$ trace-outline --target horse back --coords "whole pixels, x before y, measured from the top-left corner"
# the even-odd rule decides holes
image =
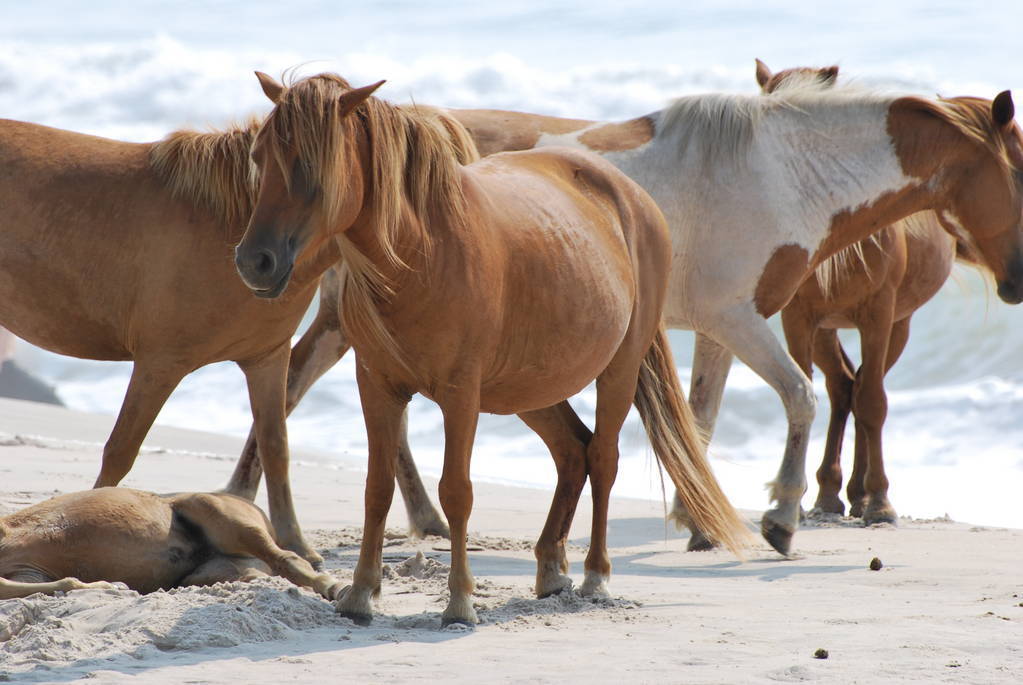
[[[491,247],[479,250],[495,255],[485,273],[492,283],[486,290],[501,294],[490,303],[497,311],[491,342],[493,356],[483,394],[485,410],[499,413],[546,406],[581,389],[607,366],[639,311],[645,320],[659,320],[670,263],[670,242],[664,218],[646,193],[611,164],[592,154],[566,148],[545,148],[541,150],[496,154],[468,167],[467,195],[474,235],[483,235]],[[549,396],[537,397],[534,407],[503,405],[501,396],[526,397],[540,388],[550,388]],[[488,303],[482,302],[472,309],[485,312]],[[565,360],[565,351],[571,350],[571,360]]]

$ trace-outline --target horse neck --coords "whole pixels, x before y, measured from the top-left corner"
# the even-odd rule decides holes
[[[830,249],[836,244],[872,234],[874,226],[894,223],[922,210],[933,210],[936,219],[949,209],[956,190],[956,180],[961,174],[960,162],[976,145],[966,140],[966,136],[949,123],[936,116],[923,113],[912,98],[902,98],[891,101],[885,111],[885,126],[890,142],[890,147],[903,178],[902,185],[836,218],[845,228],[843,232],[831,231],[826,246]]]

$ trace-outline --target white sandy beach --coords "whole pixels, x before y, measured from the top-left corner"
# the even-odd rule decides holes
[[[903,519],[899,527],[863,528],[847,520],[804,526],[795,539],[799,557],[788,561],[761,545],[742,563],[726,552],[684,553],[685,540],[664,526],[661,503],[615,499],[610,527],[613,600],[593,603],[573,595],[537,600],[531,596],[534,566],[530,545],[542,526],[550,493],[477,483],[470,558],[478,583],[479,627],[439,629],[445,594],[446,541],[404,538],[404,514],[397,496],[384,558],[389,567],[374,625],[363,629],[336,615],[329,604],[278,579],[139,595],[130,591],[82,591],[61,597],[36,596],[0,604],[0,680],[59,683],[87,677],[93,682],[196,683],[249,682],[683,682],[687,683],[824,682],[1019,682],[1023,672],[1023,531],[975,527],[958,521]],[[0,511],[7,512],[56,494],[90,487],[98,469],[100,448],[113,419],[5,399],[0,404]],[[340,469],[311,465],[312,454],[294,453],[293,480],[299,519],[337,577],[349,578],[357,556],[363,475],[357,462]],[[216,489],[226,482],[242,441],[211,434],[157,427],[124,486],[160,491]],[[572,573],[578,583],[588,535],[589,507],[584,497],[571,536]],[[881,571],[868,570],[873,556],[884,562]],[[817,649],[827,649],[828,659],[813,658]]]

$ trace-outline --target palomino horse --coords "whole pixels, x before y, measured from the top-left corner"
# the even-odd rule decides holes
[[[23,597],[36,593],[112,587],[109,582],[121,582],[142,593],[175,587],[250,579],[267,573],[283,576],[297,585],[310,587],[330,601],[339,594],[340,583],[326,573],[316,573],[308,561],[277,546],[267,517],[252,502],[224,493],[181,493],[163,496],[125,488],[105,487],[88,491],[64,494],[0,518],[0,599]]]
[[[998,280],[998,295],[1009,304],[1023,301],[1023,175],[1023,137],[1013,120],[1014,106],[1007,90],[992,101],[968,97],[931,100],[919,97],[880,94],[846,86],[823,93],[815,82],[767,97],[717,94],[683,97],[662,111],[615,124],[491,110],[450,110],[471,132],[482,154],[568,144],[598,153],[639,182],[657,201],[669,223],[674,261],[664,314],[667,326],[695,330],[696,342],[690,397],[698,422],[711,435],[733,355],[737,355],[775,389],[783,400],[789,424],[784,457],[769,492],[776,504],[762,519],[762,535],[779,551],[787,554],[800,517],[800,500],[806,488],[805,464],[808,435],[816,404],[810,380],[770,330],[765,319],[780,310],[821,263],[840,250],[915,212],[931,209]],[[336,362],[320,354],[315,361],[316,374]],[[689,519],[676,498],[675,519],[685,524]],[[310,329],[307,344],[314,345],[320,331]]]
[[[270,298],[286,292],[291,273],[326,243],[336,241],[342,254],[340,316],[357,355],[357,376],[369,443],[365,529],[353,585],[338,602],[339,612],[363,623],[371,620],[371,597],[380,591],[383,524],[392,499],[402,417],[411,395],[419,391],[439,404],[444,415],[445,449],[440,499],[451,530],[450,600],[442,622],[476,623],[471,597],[474,585],[466,554],[466,530],[472,502],[469,462],[479,412],[516,413],[548,444],[557,465],[558,483],[548,520],[537,543],[537,593],[542,596],[570,586],[564,544],[581,489],[589,475],[594,500],[591,545],[585,563],[584,594],[604,595],[610,570],[606,539],[609,492],[616,475],[619,431],[633,402],[638,406],[658,459],[711,537],[738,551],[747,531],[714,480],[679,385],[660,316],[670,267],[670,246],[663,216],[642,189],[605,161],[568,149],[500,155],[462,168],[436,125],[412,109],[401,109],[371,97],[378,84],[352,90],[342,78],[328,74],[302,79],[287,88],[259,73],[264,92],[276,104],[254,140],[252,155],[262,179],[249,226],[235,254],[240,275],[257,294]],[[565,400],[597,378],[596,428],[591,435]]]
[[[219,133],[176,132],[161,142],[146,144],[125,143],[16,121],[0,120],[0,287],[0,323],[20,337],[54,352],[92,359],[134,361],[133,373],[117,421],[105,447],[96,487],[117,485],[130,470],[143,440],[168,396],[187,373],[214,361],[235,360],[246,374],[262,463],[266,469],[271,516],[281,544],[315,563],[323,561],[303,540],[294,514],[287,474],[288,458],[284,410],[290,339],[317,288],[319,273],[315,269],[296,275],[296,287],[278,303],[262,302],[236,281],[230,250],[240,234],[253,202],[248,149],[256,124]],[[337,258],[337,252],[327,248],[317,258],[327,265]]]
[[[916,214],[886,227],[867,240],[840,251],[818,266],[815,273],[800,288],[781,314],[789,352],[808,376],[812,373],[811,358],[825,374],[830,404],[830,418],[823,461],[816,475],[820,487],[814,508],[823,512],[844,514],[844,505],[838,496],[842,480],[840,458],[845,427],[850,410],[855,417],[856,431],[854,465],[847,492],[852,516],[862,516],[866,523],[897,522],[897,516],[887,497],[888,482],[883,467],[882,434],[887,404],[883,378],[899,358],[907,342],[912,314],[936,294],[948,277],[956,258],[978,265],[981,261],[943,227],[936,213],[929,211]],[[804,79],[814,80],[822,87],[832,86],[838,74],[838,67],[787,69],[774,74],[758,59],[756,76],[763,93],[769,94]],[[855,327],[860,334],[862,365],[856,370],[841,346],[836,329]]]
[[[215,133],[176,132],[156,144],[124,143],[16,121],[0,120],[0,303],[0,323],[28,341],[57,353],[102,360],[134,360],[134,368],[119,416],[106,445],[96,487],[115,485],[129,472],[143,440],[165,400],[185,375],[206,364],[234,359],[245,372],[260,450],[247,453],[267,468],[270,515],[281,544],[317,564],[323,560],[302,540],[290,494],[285,416],[295,403],[285,401],[285,386],[291,338],[315,291],[321,270],[340,256],[332,243],[325,243],[321,252],[293,277],[288,295],[271,302],[258,299],[238,280],[232,252],[251,210],[254,193],[249,152],[256,124]],[[407,492],[414,531],[444,533],[447,528],[433,510],[416,474],[404,480],[419,489]],[[252,499],[259,481],[243,483],[235,478],[227,491]],[[464,138],[453,142],[464,159],[476,157],[473,143]],[[299,343],[293,354],[300,367],[315,350]],[[329,340],[330,326],[318,321],[318,343]],[[452,133],[465,133],[458,124],[445,126]],[[444,123],[445,116],[425,108]]]

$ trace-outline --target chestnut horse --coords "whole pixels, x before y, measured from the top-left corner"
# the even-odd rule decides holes
[[[247,231],[236,249],[236,264],[244,282],[262,297],[278,297],[287,290],[293,269],[302,268],[325,243],[336,242],[341,250],[340,316],[357,356],[357,378],[369,442],[365,527],[353,584],[338,602],[339,612],[365,624],[372,618],[371,598],[380,591],[383,526],[391,502],[403,413],[412,394],[419,392],[439,403],[444,416],[445,448],[440,498],[451,532],[450,598],[442,622],[476,623],[471,597],[474,585],[466,554],[466,532],[473,499],[469,463],[479,412],[516,413],[548,444],[557,465],[558,483],[547,522],[536,545],[538,596],[570,586],[564,543],[582,487],[589,476],[594,503],[590,549],[585,561],[584,595],[604,595],[611,565],[605,548],[609,494],[617,469],[619,430],[635,401],[658,459],[710,537],[739,551],[747,530],[715,482],[679,385],[661,318],[670,265],[670,244],[663,216],[642,188],[599,157],[565,149],[498,155],[465,167],[458,165],[437,126],[412,109],[397,108],[370,96],[383,82],[353,90],[341,77],[325,73],[284,86],[258,73],[264,92],[276,105],[257,134],[251,153],[262,180]],[[596,427],[591,434],[565,400],[597,379]]]
[[[888,482],[883,466],[882,433],[887,404],[883,378],[899,358],[907,342],[912,314],[936,294],[949,276],[955,259],[980,266],[981,262],[943,226],[937,214],[930,211],[915,214],[885,228],[867,240],[844,249],[818,266],[814,276],[801,286],[781,315],[789,352],[808,376],[812,373],[811,360],[824,371],[830,406],[830,417],[823,461],[816,475],[820,487],[814,508],[822,512],[844,514],[844,504],[838,497],[842,481],[840,458],[845,427],[850,411],[854,415],[856,428],[854,465],[847,492],[852,516],[862,516],[865,523],[897,523],[897,516],[887,497]],[[789,69],[774,73],[758,59],[756,76],[763,93],[769,94],[807,78],[822,87],[832,86],[838,74],[838,67]],[[855,327],[860,335],[862,364],[856,369],[841,346],[836,329]]]
[[[1023,141],[1008,90],[992,100],[968,97],[936,99],[875,93],[845,85],[823,93],[815,79],[802,79],[803,87],[790,87],[769,97],[715,94],[682,97],[664,110],[623,122],[608,123],[493,110],[448,110],[469,129],[481,154],[566,144],[601,154],[645,188],[664,211],[672,235],[673,267],[664,314],[667,325],[697,332],[690,397],[699,425],[711,435],[733,355],[737,355],[781,395],[789,423],[786,446],[779,472],[769,489],[775,506],[764,514],[761,533],[776,550],[787,554],[800,517],[800,501],[806,489],[806,447],[816,403],[810,379],[767,326],[766,319],[783,308],[820,264],[839,251],[916,212],[932,209],[955,236],[997,279],[999,297],[1013,305],[1023,300],[1023,174]],[[313,380],[340,357],[344,345],[317,355],[303,377]],[[690,521],[678,499],[672,515],[682,524]],[[312,347],[323,332],[313,327],[302,341]]]
[[[107,487],[61,495],[0,518],[0,599],[22,598],[38,592],[49,594],[58,591],[111,588],[110,582],[123,582],[130,588],[143,593],[175,587],[245,580],[271,573],[282,576],[295,584],[310,587],[328,600],[336,599],[341,584],[326,573],[316,573],[308,561],[277,546],[270,523],[260,509],[247,500],[224,493],[182,493],[162,495],[124,488]]]
[[[0,121],[0,323],[24,339],[54,352],[92,359],[134,361],[133,373],[116,423],[105,447],[96,487],[117,485],[130,470],[141,444],[165,400],[185,375],[206,364],[234,359],[246,375],[260,452],[250,454],[267,468],[271,518],[281,544],[317,564],[322,560],[302,539],[291,501],[285,419],[285,384],[291,338],[316,289],[321,269],[340,256],[331,242],[296,276],[287,296],[270,303],[257,298],[237,280],[232,251],[244,228],[254,195],[249,150],[256,123],[216,133],[177,132],[154,144],[125,143],[17,121]],[[407,494],[415,511],[433,512],[417,477],[406,480],[420,489]],[[414,530],[442,533],[447,529],[436,516],[412,521]],[[251,499],[256,492],[233,481],[228,491]],[[300,365],[311,350],[300,344],[293,354]],[[476,155],[471,141],[461,140],[460,153]]]

